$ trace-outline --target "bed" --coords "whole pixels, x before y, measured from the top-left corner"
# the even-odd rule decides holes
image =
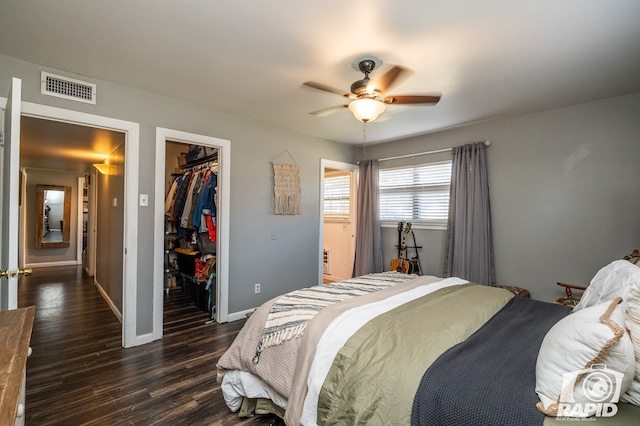
[[[414,425],[439,424],[550,424],[566,420],[550,412],[560,395],[559,368],[579,370],[585,360],[566,355],[567,320],[576,318],[570,326],[579,328],[595,315],[597,323],[607,308],[612,322],[623,323],[634,316],[627,315],[630,285],[619,291],[625,296],[615,303],[610,291],[600,299],[591,297],[592,306],[583,306],[583,318],[571,313],[571,308],[516,296],[504,289],[479,285],[457,278],[443,278],[387,272],[354,278],[340,283],[303,289],[268,301],[251,315],[231,346],[217,363],[218,376],[227,406],[242,415],[274,413],[282,417],[287,425],[346,424]],[[640,378],[634,346],[627,330],[612,343],[608,325],[597,324],[590,328],[604,327],[599,336],[587,338],[595,342],[580,355],[611,362],[599,352],[605,342],[611,346],[606,350],[622,360],[615,368],[624,371],[624,391]],[[637,424],[640,411],[634,398],[630,401],[616,403],[614,416],[610,408],[589,414],[602,424]],[[336,294],[318,296],[322,301],[319,307],[308,301],[326,287]],[[560,416],[578,414],[561,406]],[[551,356],[538,357],[543,350]]]

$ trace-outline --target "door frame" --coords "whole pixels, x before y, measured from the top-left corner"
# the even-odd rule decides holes
[[[83,209],[84,205],[83,198],[83,190],[85,182],[85,177],[80,175],[77,179],[77,202],[76,241],[76,264],[82,264],[83,238]]]
[[[18,287],[21,265],[19,241],[19,234],[21,220],[20,213],[20,204],[21,176],[19,164],[20,144],[20,128],[22,101],[22,80],[13,76],[8,94],[1,106],[4,111],[1,118],[3,123],[2,134],[3,139],[2,148],[2,164],[0,178],[2,185],[2,208],[0,208],[2,241],[0,245],[0,267],[4,268],[5,278],[0,278],[0,311],[18,309]]]
[[[216,283],[216,321],[220,323],[228,321],[229,253],[230,186],[230,141],[213,137],[160,127],[156,127],[154,217],[154,224],[153,307],[153,340],[163,338],[164,272],[164,215],[165,188],[166,146],[167,140],[189,144],[195,144],[219,148],[218,183],[218,199],[216,225],[217,234],[216,243],[216,264],[217,268]]]
[[[324,159],[320,159],[320,175],[319,218],[319,242],[318,263],[319,267],[318,274],[318,283],[323,284],[323,263],[324,241],[324,186],[325,168],[332,168],[342,170],[348,170],[355,173],[356,181],[356,191],[359,177],[358,173],[359,169],[358,165],[354,164]],[[354,234],[357,239],[357,227],[354,227]],[[356,198],[356,192],[351,196]],[[357,216],[357,212],[355,212],[356,218]]]
[[[125,133],[125,184],[124,217],[123,283],[122,330],[122,347],[129,347],[135,346],[150,342],[150,336],[145,335],[137,336],[137,299],[138,217],[138,206],[137,201],[139,174],[139,123],[122,120],[66,109],[22,101],[21,115],[50,120],[106,129]],[[5,110],[7,99],[0,97],[0,107]]]

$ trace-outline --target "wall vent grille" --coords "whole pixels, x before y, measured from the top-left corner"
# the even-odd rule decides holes
[[[45,72],[41,72],[41,93],[44,94],[96,105],[96,85],[91,83],[86,82]]]

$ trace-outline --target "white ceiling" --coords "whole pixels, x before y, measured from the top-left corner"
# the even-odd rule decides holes
[[[362,125],[346,109],[328,117],[318,118],[307,113],[346,102],[342,97],[300,86],[309,79],[348,91],[350,84],[363,76],[350,65],[361,55],[376,55],[384,64],[371,77],[382,74],[390,65],[403,65],[414,73],[386,94],[441,94],[442,100],[435,106],[388,106],[382,116],[367,127],[367,142],[387,141],[468,123],[560,107],[640,91],[640,0],[549,0],[527,1],[499,0],[352,0],[260,1],[214,0],[166,1],[152,0],[94,0],[18,1],[0,0],[0,53],[72,73],[192,102],[294,131],[346,143],[362,143]]]

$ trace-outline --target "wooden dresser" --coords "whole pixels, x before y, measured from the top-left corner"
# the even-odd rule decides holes
[[[24,425],[24,400],[26,369],[26,360],[31,351],[29,346],[35,313],[35,306],[13,310],[0,312],[0,425]]]

